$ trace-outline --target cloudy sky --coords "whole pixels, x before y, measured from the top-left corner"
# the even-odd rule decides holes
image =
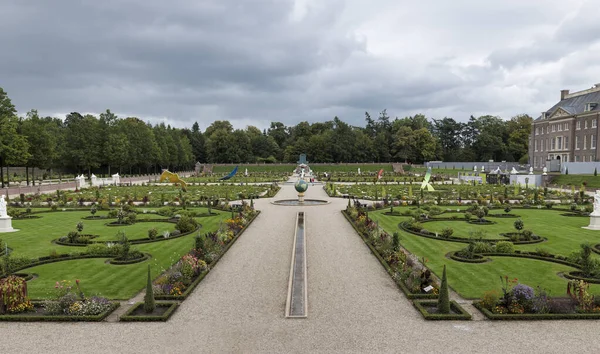
[[[384,108],[392,118],[422,113],[435,118],[452,117],[463,122],[471,115],[495,114],[507,119],[522,112],[536,117],[558,101],[560,89],[582,90],[600,82],[600,23],[597,19],[598,0],[558,0],[423,0],[419,1],[387,0],[113,0],[93,1],[1,0],[0,4],[0,86],[7,92],[21,115],[34,108],[44,115],[63,115],[72,111],[99,113],[109,108],[120,116],[136,116],[153,123],[163,121],[178,127],[189,127],[197,120],[203,129],[216,119],[229,120],[238,129],[251,124],[265,129],[272,120],[292,125],[305,120],[310,122],[331,120],[335,115],[352,124],[364,126],[364,111],[376,116]]]

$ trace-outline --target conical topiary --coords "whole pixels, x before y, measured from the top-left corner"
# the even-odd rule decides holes
[[[153,292],[151,276],[150,267],[150,265],[148,265],[148,270],[147,285],[146,292],[144,300],[144,309],[146,313],[152,313],[155,309],[156,306]]]
[[[442,278],[441,282],[439,295],[438,302],[438,312],[444,314],[450,314],[450,304],[448,287],[446,273],[446,266],[444,265]]]

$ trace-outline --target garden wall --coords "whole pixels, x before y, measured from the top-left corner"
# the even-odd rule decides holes
[[[593,174],[595,169],[600,170],[600,162],[564,162],[561,167],[561,172],[562,174],[566,173],[566,169],[568,168],[568,173],[571,174],[589,174],[589,175]]]

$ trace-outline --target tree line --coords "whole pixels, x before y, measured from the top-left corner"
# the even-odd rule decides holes
[[[268,129],[261,130],[250,125],[243,129],[234,129],[230,121],[214,121],[202,133],[197,122],[190,128],[175,128],[163,123],[153,125],[135,117],[119,118],[109,110],[97,116],[72,112],[63,119],[52,117],[40,117],[35,109],[19,117],[7,94],[0,87],[0,166],[24,166],[44,169],[57,168],[80,173],[97,171],[139,173],[156,172],[166,168],[173,170],[191,169],[196,161],[203,163],[255,163],[296,162],[300,154],[305,153],[309,162],[321,163],[370,162],[403,162],[420,163],[431,160],[456,161],[514,161],[527,162],[528,139],[533,119],[527,115],[519,115],[507,120],[494,116],[471,117],[464,123],[450,118],[432,119],[420,114],[409,117],[391,119],[384,109],[375,120],[365,112],[365,126],[353,126],[336,117],[329,121],[312,123],[301,122],[291,127],[279,122],[271,122]]]

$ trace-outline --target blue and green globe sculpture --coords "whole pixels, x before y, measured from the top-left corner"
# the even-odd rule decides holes
[[[301,193],[305,193],[309,186],[307,182],[301,179],[295,183],[295,186],[294,186],[297,192]]]
[[[295,184],[294,186],[296,190],[298,193],[299,202],[303,202],[304,200],[304,194],[308,188],[308,183],[305,181],[301,179],[299,179]]]

